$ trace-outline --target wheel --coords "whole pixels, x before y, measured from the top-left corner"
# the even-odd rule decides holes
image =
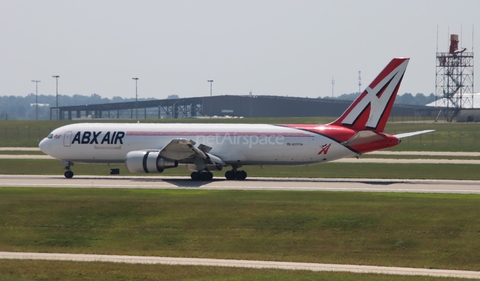
[[[71,171],[66,171],[64,174],[65,178],[72,178],[74,175],[75,174]]]
[[[247,176],[247,173],[246,172],[242,170],[243,171],[237,171],[235,174],[235,178],[238,180],[245,180]]]
[[[210,172],[204,172],[206,173],[201,173],[200,176],[201,179],[205,181],[211,181],[213,178],[213,174]]]
[[[197,172],[192,172],[191,175],[191,179],[195,181],[200,180],[201,176],[201,174]]]
[[[228,180],[234,180],[235,178],[235,173],[232,171],[227,171],[225,174],[225,178]]]

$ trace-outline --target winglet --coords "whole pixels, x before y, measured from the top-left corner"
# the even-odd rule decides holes
[[[410,58],[394,58],[356,100],[350,106],[339,118],[330,124],[348,127],[357,130],[372,130],[378,132],[383,132],[392,108],[404,74]]]

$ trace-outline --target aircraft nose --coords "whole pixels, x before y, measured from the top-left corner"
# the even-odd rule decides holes
[[[40,150],[46,154],[50,154],[48,153],[50,145],[48,144],[48,140],[49,139],[45,138],[44,139],[40,141],[39,146]]]

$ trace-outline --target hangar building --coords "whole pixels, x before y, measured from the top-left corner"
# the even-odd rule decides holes
[[[68,120],[85,118],[134,119],[177,118],[191,118],[209,116],[276,117],[297,117],[340,116],[352,102],[345,100],[305,98],[277,96],[264,96],[250,95],[242,96],[225,95],[215,96],[152,100],[134,102],[111,103],[54,107],[50,108],[50,119]],[[414,116],[425,107],[422,106],[394,105],[391,116]]]

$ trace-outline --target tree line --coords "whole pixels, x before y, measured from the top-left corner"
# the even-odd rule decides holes
[[[435,101],[435,96],[432,92],[430,95],[426,96],[425,95],[421,93],[417,93],[415,96],[410,93],[406,93],[402,95],[399,95],[396,97],[395,104],[414,105],[423,106],[427,104]],[[353,100],[360,95],[357,91],[357,93],[345,94],[340,95],[335,99],[349,100]]]

